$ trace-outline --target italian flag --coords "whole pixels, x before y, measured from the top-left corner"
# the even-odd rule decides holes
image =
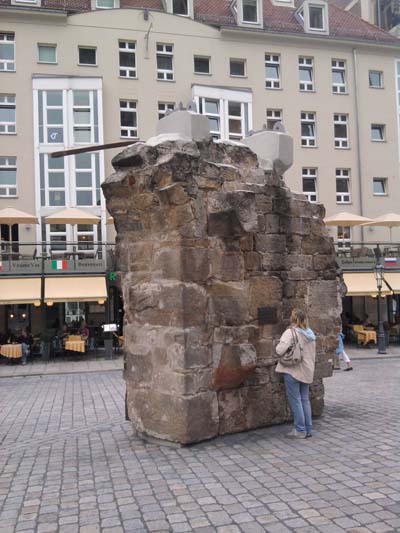
[[[52,260],[52,269],[55,270],[67,270],[68,268],[68,261],[66,260]]]

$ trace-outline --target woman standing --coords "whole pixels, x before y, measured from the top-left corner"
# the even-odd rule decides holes
[[[284,374],[284,380],[287,396],[294,418],[294,430],[287,435],[288,438],[298,438],[302,439],[312,436],[312,417],[311,406],[309,396],[309,386],[313,380],[315,366],[316,344],[316,338],[314,332],[307,326],[307,318],[304,312],[299,309],[293,309],[290,319],[291,324],[285,331],[281,337],[279,343],[276,347],[276,352],[279,356],[283,356],[293,345],[293,338],[296,338],[303,356],[300,362],[293,366],[285,366],[280,362],[277,363],[276,372]]]

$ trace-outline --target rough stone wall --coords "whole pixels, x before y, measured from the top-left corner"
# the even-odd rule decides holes
[[[304,196],[290,193],[280,177],[259,167],[256,155],[248,147],[226,143],[177,141],[166,140],[151,144],[138,144],[127,149],[113,160],[115,172],[103,185],[109,211],[114,218],[117,231],[117,250],[125,310],[127,413],[136,428],[141,434],[184,444],[196,442],[220,435],[290,421],[290,414],[282,383],[274,371],[273,341],[285,330],[292,307],[307,309],[311,327],[318,333],[316,374],[311,393],[314,415],[322,414],[324,392],[322,378],[330,376],[340,323],[341,306],[333,245],[322,223],[323,206],[307,202]],[[266,308],[267,324],[260,324],[259,308]]]

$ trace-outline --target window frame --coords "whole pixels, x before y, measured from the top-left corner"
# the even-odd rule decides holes
[[[384,89],[384,72],[382,71],[370,69],[368,72],[369,88],[376,89]],[[372,85],[371,82],[371,76],[370,78],[371,73],[375,73],[379,74],[379,78],[381,83],[380,85]]]
[[[371,142],[375,142],[379,143],[386,142],[386,124],[371,124]],[[373,138],[373,131],[378,129],[381,133],[381,138],[377,139]]]
[[[175,10],[175,0],[171,0],[171,4],[172,14],[179,16],[183,16],[188,17],[190,16],[190,8],[189,1],[191,0],[185,0],[186,2],[186,13],[179,13],[176,11]]]
[[[85,145],[92,144],[96,142],[95,137],[95,125],[94,120],[95,110],[94,95],[94,91],[90,90],[82,89],[74,89],[72,92],[72,128],[73,142],[78,145],[81,144]],[[76,104],[74,100],[75,98],[75,93],[79,92],[87,92],[89,99],[89,103],[84,105],[85,104]],[[84,112],[89,113],[89,122],[83,123],[75,123],[75,112]],[[75,133],[79,131],[85,131],[83,130],[89,131],[90,139],[87,141],[77,140]]]
[[[351,227],[349,226],[337,226],[337,245],[338,249],[349,249],[351,248],[352,238],[352,234]],[[340,231],[342,231],[342,237],[339,237]]]
[[[336,204],[352,204],[351,183],[351,170],[348,168],[335,168],[335,178]],[[347,192],[339,192],[337,187],[338,183],[338,180],[347,181]]]
[[[13,59],[0,59],[0,72],[16,72],[16,43],[15,32],[0,31],[0,48],[4,44],[12,44],[13,48]],[[13,68],[8,68],[7,65],[12,65]],[[8,39],[11,35],[12,40]]]
[[[137,110],[138,106],[138,102],[136,100],[124,99],[119,99],[120,119],[120,139],[138,139],[138,114]],[[128,113],[135,117],[136,126],[122,126],[122,113]],[[127,131],[127,135],[123,135],[123,131]],[[126,106],[121,105],[124,103]],[[132,133],[136,133],[133,136]]]
[[[95,9],[100,9],[98,10],[103,9],[105,10],[110,9],[115,9],[116,5],[115,0],[113,0],[113,6],[111,7],[99,6],[98,4],[98,0],[95,0]]]
[[[193,57],[193,73],[196,75],[203,75],[208,76],[212,75],[211,68],[211,57],[209,56],[195,55]],[[197,70],[196,69],[196,60],[201,60],[199,61],[206,60],[208,63],[208,72],[201,72]]]
[[[373,196],[387,196],[389,195],[388,190],[388,178],[384,177],[373,177],[372,184],[373,182],[373,189],[372,187],[373,192]],[[379,183],[378,182],[382,183],[384,192],[375,192],[375,183]]]
[[[97,47],[93,46],[78,45],[78,66],[92,67],[96,67],[98,66],[97,57]],[[80,52],[82,50],[90,50],[94,51],[95,63],[81,63]]]
[[[267,129],[269,130],[273,130],[274,125],[278,122],[283,122],[283,109],[267,108],[266,113]]]
[[[300,115],[301,133],[301,146],[304,148],[317,148],[317,129],[316,116],[316,112],[306,111],[301,111]],[[314,136],[304,136],[302,132],[302,128],[303,124],[309,124],[313,125],[313,130]]]
[[[229,58],[229,75],[230,77],[239,78],[246,78],[247,76],[247,61],[246,59],[234,58]],[[233,62],[240,63],[243,65],[243,74],[232,74],[232,64]]]
[[[325,32],[326,30],[326,20],[325,22],[326,14],[326,7],[322,5],[314,4],[309,4],[308,7],[308,12],[309,30],[312,31],[321,32]],[[318,28],[311,25],[311,11],[312,9],[316,9],[320,11],[322,16],[322,28]]]
[[[256,25],[260,24],[259,4],[258,0],[242,0],[241,7],[242,5],[241,22],[244,24],[252,24]],[[246,20],[245,17],[245,12],[246,2],[247,4],[252,3],[255,8],[256,20]]]
[[[309,202],[314,203],[318,203],[318,190],[317,186],[318,180],[318,167],[302,167],[302,192],[307,198]],[[304,180],[314,180],[314,191],[307,191],[309,192],[304,191]]]
[[[264,60],[264,70],[265,88],[272,90],[278,90],[282,89],[281,72],[281,55],[272,53],[265,53]],[[278,78],[273,78],[267,77],[266,72],[267,67],[272,67],[276,68],[278,74]]]
[[[175,81],[174,64],[174,44],[170,43],[156,43],[156,75],[157,81],[171,82]],[[159,57],[171,57],[172,69],[167,69],[159,68],[158,61]],[[171,47],[171,51],[168,50],[167,47]],[[172,76],[169,79],[168,75]],[[163,47],[160,50],[159,47]]]
[[[343,95],[348,94],[347,83],[347,67],[346,60],[338,59],[332,59],[331,62],[332,89],[332,94]],[[336,83],[334,80],[334,72],[343,74],[343,83]]]
[[[166,116],[167,116],[167,111],[174,111],[176,106],[175,102],[169,102],[159,101],[158,104],[158,120],[160,120]],[[163,110],[161,106],[165,106]]]
[[[1,184],[0,182],[0,192],[3,188],[6,191],[4,195],[0,193],[0,198],[18,198],[18,179],[17,160],[17,156],[0,156],[0,173],[3,171],[8,172],[15,171],[15,183]],[[15,193],[10,194],[10,190],[15,190]]]
[[[299,86],[299,90],[302,92],[315,92],[314,67],[314,58],[309,56],[298,56],[298,64]],[[305,81],[301,80],[301,71],[307,71],[310,75],[311,81]]]
[[[345,113],[334,113],[333,117],[334,133],[334,145],[335,149],[350,149],[349,128],[349,115]],[[336,126],[346,126],[346,137],[337,136]]]
[[[124,79],[138,79],[137,70],[136,41],[124,40],[120,39],[118,42],[118,58],[119,78]],[[134,62],[135,66],[133,67],[121,66],[121,54],[132,54],[134,58]],[[124,75],[120,72],[126,71],[126,75]],[[134,75],[132,76],[128,75],[131,71]],[[128,46],[133,46],[133,49]],[[121,46],[123,43],[124,47]]]
[[[17,131],[16,130],[16,123],[17,119],[16,112],[17,114],[16,107],[16,94],[0,94],[0,109],[9,109],[14,110],[14,122],[5,121],[0,123],[0,135],[16,135]],[[13,102],[7,100],[13,98]],[[11,126],[12,129],[13,127],[13,131],[9,131]],[[4,127],[4,132],[3,130]]]
[[[57,44],[37,43],[38,60],[36,61],[40,64],[56,64],[58,63],[57,50]],[[54,49],[54,57],[55,57],[54,61],[45,61],[40,59],[40,49],[44,47]]]

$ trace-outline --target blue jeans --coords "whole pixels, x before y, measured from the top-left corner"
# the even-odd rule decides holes
[[[312,417],[311,406],[309,396],[309,384],[302,383],[285,372],[284,379],[287,397],[293,414],[295,429],[299,432],[304,432],[311,433],[312,429]]]
[[[27,359],[28,351],[28,345],[26,343],[22,343],[21,345],[22,349],[22,363],[26,363]]]

